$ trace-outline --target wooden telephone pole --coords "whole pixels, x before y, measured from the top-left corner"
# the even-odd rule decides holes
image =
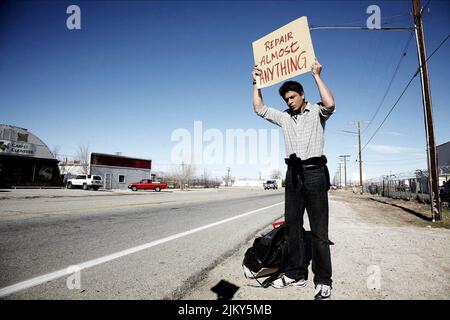
[[[422,17],[422,13],[420,0],[412,0],[413,4],[413,11],[419,62],[422,88],[422,96],[424,111],[424,117],[426,133],[428,167],[431,207],[433,222],[437,220],[441,220],[440,209],[439,189],[438,180],[436,150],[433,121],[432,106],[428,70],[426,59],[426,53]]]
[[[361,190],[360,192],[362,195],[363,191],[362,174],[362,164],[361,147],[361,134],[360,121],[357,122],[358,126],[358,132],[359,150],[359,168],[360,184]]]
[[[227,174],[226,185],[227,187],[230,181],[230,174],[231,168],[229,167],[227,167]]]
[[[428,167],[429,177],[429,183],[432,217],[433,221],[437,221],[441,220],[441,212],[439,194],[436,149],[434,131],[432,111],[431,95],[426,57],[426,51],[425,46],[421,4],[420,0],[412,0],[413,8],[413,14],[415,27],[382,27],[374,30],[385,30],[389,31],[398,30],[410,31],[414,30],[416,36],[422,88],[422,96],[424,111],[424,117],[426,133]],[[310,30],[347,30],[351,29],[360,30],[372,30],[373,28],[358,26],[333,26],[329,27],[323,26],[319,27],[310,28]],[[363,191],[362,186],[362,175],[361,146],[359,150],[360,178],[361,192]],[[358,121],[358,132],[360,141],[360,125]]]
[[[342,187],[341,178],[341,167],[342,163],[338,163],[339,169],[338,168],[339,174],[339,187]]]
[[[357,131],[358,137],[358,149],[359,149],[358,153],[359,169],[360,192],[362,195],[363,191],[362,172],[362,156],[361,137],[361,124],[365,123],[363,122],[365,121],[360,120],[352,122],[358,127],[358,133]]]
[[[351,156],[349,155],[340,155],[339,157],[344,159],[344,187],[346,187],[346,177],[347,179],[346,170],[346,166],[347,158]]]

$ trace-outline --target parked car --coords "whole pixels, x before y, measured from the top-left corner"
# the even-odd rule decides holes
[[[263,186],[265,190],[272,189],[278,189],[277,181],[275,180],[267,180],[264,184],[263,182]]]
[[[141,190],[154,190],[158,192],[163,189],[167,189],[167,184],[162,182],[154,181],[154,182],[150,179],[142,179],[141,181],[132,183],[128,185],[128,188],[134,191]]]
[[[77,188],[82,188],[85,190],[92,189],[96,191],[100,188],[103,187],[103,184],[101,176],[97,175],[77,175],[76,177],[67,181],[67,187],[68,189]]]

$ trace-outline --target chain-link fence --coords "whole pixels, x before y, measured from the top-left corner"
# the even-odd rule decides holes
[[[416,200],[422,203],[430,203],[429,175],[427,170],[416,170],[414,171],[384,175],[378,178],[368,180],[364,182],[364,191],[373,194],[377,194],[384,197],[407,200]],[[440,189],[441,204],[448,207],[450,200],[450,166],[439,167]]]

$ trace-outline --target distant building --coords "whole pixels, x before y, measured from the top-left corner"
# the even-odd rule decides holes
[[[59,162],[59,166],[60,171],[63,181],[64,185],[66,184],[68,179],[70,179],[74,178],[78,175],[88,174],[86,173],[89,172],[85,170],[85,166],[81,164],[81,161],[77,160],[67,160]]]
[[[275,180],[280,188],[281,188],[282,184],[282,179],[276,179],[256,180],[258,179],[251,180],[243,179],[239,179],[235,181],[234,182],[232,186],[235,187],[252,187],[263,188],[263,184],[268,180]],[[222,185],[225,185],[225,182],[223,182]]]
[[[104,184],[104,188],[109,189],[127,189],[129,183],[151,178],[151,165],[152,161],[149,159],[143,159],[114,155],[98,153],[91,153],[89,173],[93,175],[99,175],[102,177]]]
[[[436,146],[437,158],[438,163],[438,167],[449,166],[450,166],[450,141],[447,142]]]
[[[231,185],[234,187],[257,187],[262,188],[265,181],[266,180],[257,180],[237,179]],[[225,186],[226,184],[225,180],[224,182],[223,180],[222,185]]]
[[[62,182],[58,166],[58,161],[43,141],[26,129],[9,125],[0,124],[0,187],[37,187],[62,186]]]
[[[436,146],[437,160],[438,164],[439,180],[439,186],[440,184],[441,186],[444,181],[448,181],[450,178],[450,141],[447,142],[440,145]]]

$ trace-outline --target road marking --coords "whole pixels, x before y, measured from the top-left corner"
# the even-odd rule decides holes
[[[138,252],[164,243],[199,232],[209,228],[214,227],[237,219],[268,209],[284,203],[284,201],[258,209],[254,210],[229,218],[200,227],[187,231],[170,236],[154,241],[138,246],[115,253],[82,263],[76,265],[79,271],[86,269]],[[14,284],[0,289],[0,297],[5,296],[20,291],[69,275],[68,268],[63,269]]]
[[[18,211],[5,211],[1,213],[6,215],[4,217],[11,217],[23,215],[43,215],[55,213],[79,212],[87,212],[105,209],[112,209],[128,207],[139,206],[143,206],[156,205],[176,202],[176,200],[168,200],[166,201],[159,201],[139,203],[120,204],[116,205],[108,205],[92,207],[85,208],[63,209],[59,209],[43,211],[32,211],[28,212]]]

